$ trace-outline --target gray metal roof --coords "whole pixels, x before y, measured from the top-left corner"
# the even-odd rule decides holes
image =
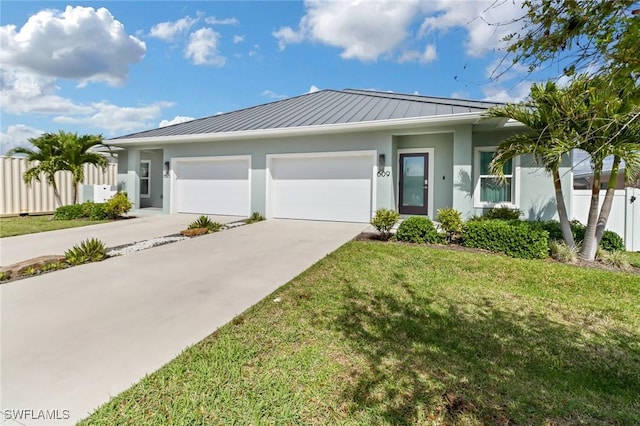
[[[324,90],[235,111],[168,126],[135,133],[115,138],[111,140],[220,133],[255,130],[291,128],[335,124],[367,122],[405,118],[431,117],[455,114],[479,112],[499,104],[486,102],[362,90],[347,89],[345,90]]]

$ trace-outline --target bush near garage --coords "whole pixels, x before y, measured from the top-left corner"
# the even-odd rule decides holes
[[[112,219],[116,219],[130,211],[132,207],[131,203],[126,192],[117,192],[113,197],[106,202],[104,206],[104,210],[108,218]]]
[[[494,220],[471,221],[465,224],[462,239],[462,245],[467,247],[483,249],[495,252],[503,253],[509,256],[517,258],[533,259],[545,258],[549,256],[549,240],[547,231],[535,228],[522,221],[508,221]]]

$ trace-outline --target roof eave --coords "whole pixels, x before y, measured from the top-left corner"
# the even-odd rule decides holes
[[[482,117],[483,111],[475,112],[443,115],[439,116],[405,118],[362,122],[307,126],[284,128],[264,129],[230,132],[164,136],[120,139],[113,139],[104,141],[105,144],[113,146],[121,146],[151,144],[161,144],[197,142],[209,142],[231,140],[263,139],[268,138],[319,135],[368,131],[402,129],[420,126],[432,126],[446,124],[457,124],[474,123]]]

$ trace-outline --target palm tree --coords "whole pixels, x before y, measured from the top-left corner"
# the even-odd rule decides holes
[[[567,90],[571,92],[576,110],[572,112],[574,130],[582,135],[582,141],[579,147],[590,155],[593,168],[593,174],[590,205],[586,231],[581,252],[581,259],[593,260],[605,229],[612,206],[620,162],[625,161],[625,181],[632,181],[640,172],[640,108],[639,104],[640,92],[634,80],[601,75],[593,77],[579,76]],[[611,156],[613,157],[611,176],[602,206],[599,211],[601,176],[605,159]]]
[[[493,174],[501,175],[504,164],[513,157],[524,154],[532,154],[553,176],[558,212],[565,241],[570,247],[575,247],[569,224],[558,171],[562,157],[568,154],[572,149],[579,148],[590,154],[594,170],[591,200],[585,235],[580,253],[581,259],[593,261],[610,213],[613,199],[615,179],[611,181],[602,207],[599,211],[600,179],[605,158],[612,155],[614,159],[614,172],[617,172],[620,162],[625,161],[625,173],[628,180],[635,178],[640,172],[640,108],[638,104],[638,87],[633,83],[609,76],[582,76],[577,77],[568,88],[559,88],[552,82],[532,86],[529,104],[513,104],[492,108],[485,113],[489,117],[513,118],[529,127],[528,131],[508,137],[499,147],[492,163]]]
[[[566,132],[566,126],[563,117],[564,103],[569,101],[563,92],[551,81],[543,85],[533,84],[530,93],[530,99],[527,103],[508,104],[491,108],[485,113],[486,118],[496,117],[513,119],[525,125],[528,129],[524,132],[512,135],[503,141],[498,148],[491,163],[492,173],[499,176],[504,176],[504,166],[509,160],[520,155],[529,154],[552,176],[554,185],[556,204],[564,240],[569,247],[576,248],[568,216],[559,170],[562,160],[576,144],[576,140],[571,133]]]
[[[40,181],[42,174],[46,178],[47,182],[52,185],[58,206],[62,205],[62,199],[55,178],[55,174],[60,171],[70,171],[72,178],[72,202],[77,204],[77,187],[84,179],[84,164],[93,164],[100,167],[104,170],[108,164],[104,156],[96,152],[92,152],[91,149],[98,146],[102,146],[102,135],[85,135],[78,137],[77,133],[66,132],[61,130],[57,133],[46,133],[37,138],[30,138],[29,141],[36,149],[24,147],[18,147],[9,151],[7,155],[24,154],[29,162],[39,162],[27,170],[22,178],[29,185],[33,180]]]

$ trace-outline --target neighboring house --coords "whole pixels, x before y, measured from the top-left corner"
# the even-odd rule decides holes
[[[245,216],[256,210],[269,218],[284,218],[368,222],[378,208],[395,209],[403,215],[427,215],[433,219],[438,209],[454,207],[467,218],[493,206],[506,205],[521,209],[529,219],[551,219],[556,213],[553,187],[550,177],[528,157],[514,159],[506,168],[506,183],[500,183],[489,174],[488,165],[495,149],[505,137],[522,128],[520,124],[498,119],[481,120],[482,113],[495,103],[359,90],[323,90],[317,92],[218,115],[111,139],[105,143],[123,149],[119,154],[118,176],[121,189],[126,190],[136,206],[161,208],[166,213],[198,213]],[[571,162],[569,157],[560,171],[569,207],[572,181]]]
[[[593,172],[586,172],[584,173],[574,173],[574,182],[573,187],[578,190],[587,189],[591,190],[591,184],[593,177]],[[640,188],[640,177],[634,182],[625,183],[624,174],[624,167],[620,167],[616,183],[616,189],[623,189],[626,187],[631,187]],[[601,175],[601,182],[600,189],[607,189],[611,176],[611,170],[604,170]]]

